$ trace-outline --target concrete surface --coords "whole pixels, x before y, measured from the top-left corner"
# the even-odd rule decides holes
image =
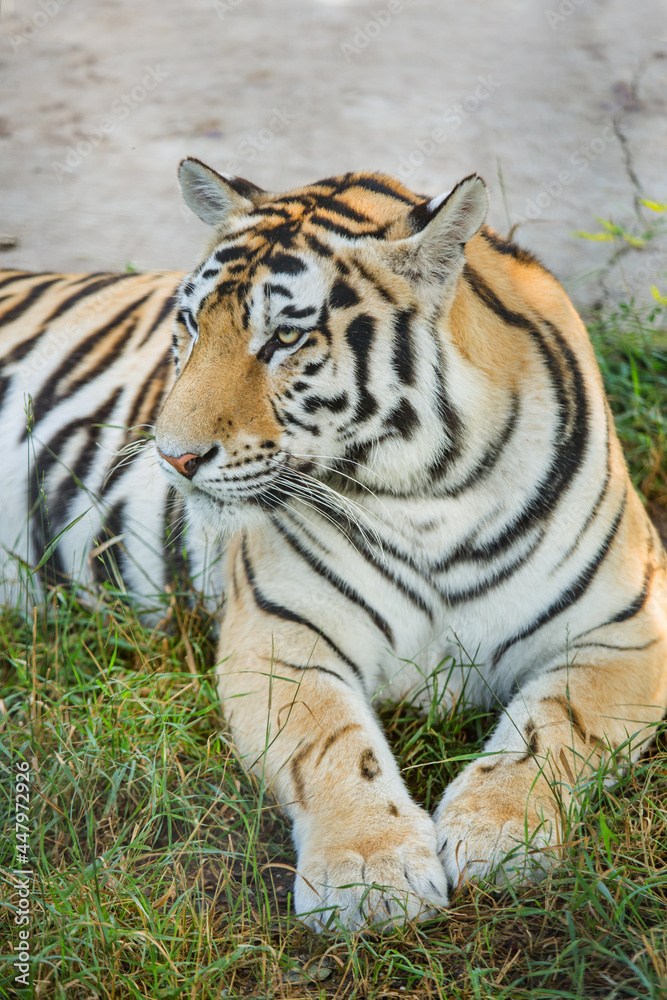
[[[658,240],[647,252],[628,248],[620,268],[607,266],[614,245],[573,238],[574,229],[599,230],[595,215],[637,228],[658,215],[637,205],[638,196],[666,202],[667,10],[664,0],[488,0],[464,3],[406,0],[347,3],[328,0],[109,0],[88,5],[80,0],[3,0],[0,24],[0,233],[5,237],[0,265],[40,269],[98,270],[136,267],[184,270],[195,264],[204,233],[202,224],[182,206],[175,178],[178,159],[190,154],[277,191],[348,169],[373,168],[399,175],[415,190],[436,195],[473,170],[488,179],[492,198],[491,223],[503,233],[518,222],[516,235],[562,279],[580,306],[638,293],[645,301],[650,283],[667,287],[667,242]]]

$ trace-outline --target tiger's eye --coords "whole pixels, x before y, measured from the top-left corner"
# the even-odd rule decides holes
[[[300,331],[296,330],[286,330],[282,331],[279,331],[277,335],[281,343],[287,345],[291,345],[295,343],[300,335]]]

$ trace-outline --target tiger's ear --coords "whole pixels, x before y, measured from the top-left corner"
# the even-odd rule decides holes
[[[179,165],[179,182],[184,199],[189,208],[206,224],[213,227],[220,225],[232,213],[248,212],[256,205],[257,196],[264,193],[261,188],[242,178],[222,175],[195,158],[185,158]]]
[[[488,196],[485,182],[478,175],[474,174],[465,178],[450,192],[421,203],[411,210],[406,219],[414,235],[386,244],[393,266],[407,277],[417,282],[440,283],[458,275],[463,259],[463,246],[480,228],[484,222],[488,209]]]

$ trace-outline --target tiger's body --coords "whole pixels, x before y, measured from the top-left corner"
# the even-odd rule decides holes
[[[0,283],[5,381],[0,420],[12,453],[0,542],[34,566],[48,540],[86,510],[58,548],[58,573],[93,578],[103,516],[128,589],[147,600],[164,586],[170,489],[186,498],[190,568],[203,590],[226,597],[219,646],[220,689],[239,750],[249,766],[262,773],[294,822],[297,910],[318,927],[333,909],[350,928],[417,915],[447,903],[447,881],[491,873],[498,864],[526,872],[553,859],[576,780],[588,778],[619,746],[633,760],[648,743],[667,706],[667,571],[662,546],[630,482],[587,333],[560,284],[532,258],[482,227],[487,198],[479,178],[468,178],[448,196],[426,202],[383,175],[363,174],[333,178],[279,197],[237,179],[223,179],[196,161],[183,161],[181,179],[187,203],[215,229],[207,258],[180,284],[166,276],[72,277],[6,275]],[[370,703],[375,694],[429,701],[438,686],[446,712],[462,697],[503,710],[483,758],[468,765],[446,791],[433,819],[411,801]],[[157,453],[146,447],[109,476],[131,427],[156,423]],[[25,511],[37,502],[36,482],[45,490],[48,525],[25,527]],[[101,311],[76,320],[102,281],[112,293]],[[39,366],[61,323],[70,330],[58,353]],[[31,393],[35,425],[27,436],[23,395]],[[167,359],[173,297],[175,382]],[[30,449],[38,475],[31,490],[26,472]],[[8,583],[5,598],[15,600],[18,584]],[[76,489],[67,466],[87,488]]]

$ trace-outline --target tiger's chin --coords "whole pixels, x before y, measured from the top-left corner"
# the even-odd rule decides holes
[[[256,528],[266,523],[267,515],[281,504],[280,500],[272,496],[269,491],[252,496],[242,501],[226,501],[212,496],[204,491],[196,489],[186,494],[185,502],[189,520],[193,521],[209,535],[223,541],[243,531]]]

